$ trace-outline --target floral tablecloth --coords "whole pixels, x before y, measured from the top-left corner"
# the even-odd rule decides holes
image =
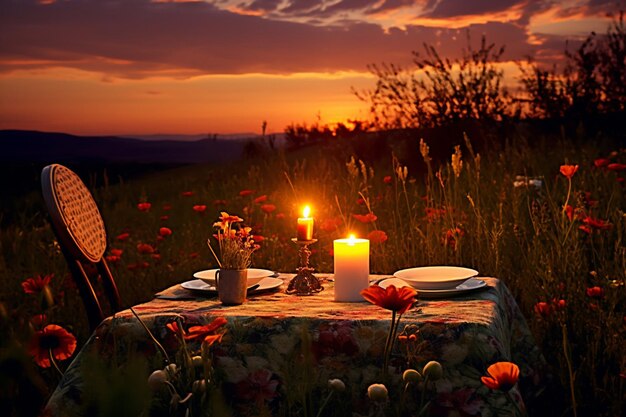
[[[499,279],[482,277],[487,284],[484,289],[448,299],[418,299],[417,305],[402,316],[399,331],[404,337],[396,343],[388,375],[384,378],[381,372],[384,345],[391,319],[390,312],[367,302],[343,303],[333,301],[333,282],[324,281],[325,290],[312,296],[287,295],[284,291],[293,274],[280,274],[286,282],[276,291],[250,295],[244,305],[225,307],[213,296],[200,296],[176,285],[158,294],[159,298],[133,308],[166,349],[173,348],[173,335],[165,326],[177,316],[185,323],[205,324],[217,317],[227,318],[227,332],[221,343],[213,346],[216,367],[224,378],[226,403],[230,405],[234,415],[314,415],[327,395],[329,379],[340,378],[347,388],[338,402],[324,410],[324,415],[373,415],[373,405],[367,397],[367,387],[373,383],[384,383],[388,388],[390,400],[385,409],[377,405],[376,412],[393,415],[413,415],[409,407],[399,414],[397,403],[408,400],[401,374],[408,368],[420,370],[431,359],[443,364],[444,377],[435,382],[427,397],[432,401],[427,415],[442,416],[490,416],[523,414],[541,390],[545,362],[533,340],[525,320],[507,287]],[[130,311],[126,310],[106,319],[95,332],[68,369],[50,400],[48,408],[52,415],[89,415],[89,408],[83,394],[90,381],[84,377],[92,352],[111,366],[123,366],[125,358],[138,353],[150,359],[153,367],[162,360],[146,332]],[[499,361],[515,362],[520,368],[520,381],[507,395],[484,386],[480,380],[489,365]]]

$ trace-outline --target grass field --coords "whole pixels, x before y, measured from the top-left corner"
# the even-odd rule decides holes
[[[626,357],[626,286],[626,201],[624,190],[626,151],[617,147],[611,138],[583,141],[576,137],[548,136],[528,142],[521,133],[495,146],[481,146],[480,152],[472,150],[472,139],[459,137],[445,160],[431,158],[429,139],[417,137],[401,142],[384,141],[375,157],[361,153],[355,145],[339,142],[313,146],[292,152],[263,153],[235,164],[219,166],[186,166],[121,181],[99,181],[93,192],[108,228],[110,262],[126,306],[148,299],[158,290],[189,278],[194,271],[216,267],[206,244],[221,210],[240,215],[253,230],[262,248],[254,256],[254,266],[292,272],[297,267],[297,249],[290,239],[295,236],[296,220],[304,204],[311,204],[316,223],[312,263],[319,271],[332,272],[332,241],[351,232],[371,240],[371,273],[389,274],[400,268],[427,265],[462,265],[478,269],[482,275],[499,277],[512,290],[552,368],[554,378],[545,394],[545,407],[540,414],[617,416],[625,411]],[[31,276],[54,274],[50,284],[58,304],[49,311],[50,320],[72,330],[83,343],[88,335],[81,305],[46,219],[42,198],[36,190],[13,201],[0,216],[0,275],[4,277],[0,295],[10,317],[14,340],[25,344],[29,336],[29,318],[41,311],[40,305],[22,291],[21,282]],[[561,166],[579,166],[574,173]],[[104,172],[92,173],[102,179]]]

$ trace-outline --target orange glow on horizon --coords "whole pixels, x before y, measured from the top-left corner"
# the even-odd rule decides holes
[[[299,74],[289,76],[253,74],[239,75],[216,75],[179,79],[156,77],[138,80],[105,77],[101,74],[84,71],[59,68],[45,70],[18,70],[0,75],[0,129],[22,129],[65,132],[88,135],[110,134],[114,135],[166,133],[198,134],[260,133],[263,120],[268,122],[267,133],[281,132],[290,124],[311,124],[319,114],[321,124],[350,119],[365,119],[367,107],[351,93],[350,87],[369,88],[373,83],[371,75],[365,73]]]

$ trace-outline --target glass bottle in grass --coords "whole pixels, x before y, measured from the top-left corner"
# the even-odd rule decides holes
[[[213,224],[217,232],[212,236],[216,239],[219,252],[219,257],[211,243],[211,238],[207,242],[209,247],[219,266],[215,280],[219,300],[225,305],[240,305],[246,300],[247,280],[247,270],[250,266],[253,252],[259,247],[254,241],[251,228],[242,226],[243,219],[235,215],[231,215],[226,212],[221,212],[220,219]]]

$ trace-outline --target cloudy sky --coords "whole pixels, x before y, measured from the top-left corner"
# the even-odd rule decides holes
[[[266,119],[269,131],[280,132],[290,123],[328,123],[367,117],[366,107],[350,90],[371,88],[376,80],[367,72],[367,64],[386,62],[410,67],[413,51],[420,51],[423,43],[433,44],[444,57],[458,57],[467,41],[466,31],[476,43],[481,36],[506,47],[504,67],[513,80],[514,63],[530,56],[543,63],[560,62],[567,40],[572,45],[593,30],[603,34],[610,20],[606,15],[626,8],[626,1],[589,0],[221,0],[0,0],[0,129],[29,129],[86,134],[210,133],[260,132],[262,123]]]

